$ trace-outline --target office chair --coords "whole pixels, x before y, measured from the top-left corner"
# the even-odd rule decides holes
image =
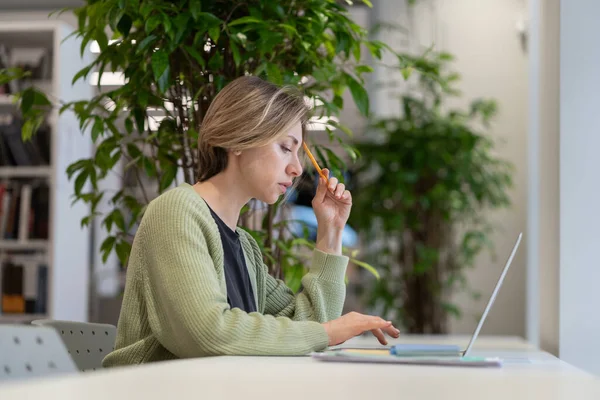
[[[0,382],[29,378],[74,373],[78,373],[77,367],[69,355],[64,344],[55,330],[49,327],[25,325],[9,325],[0,325]]]
[[[57,330],[74,362],[81,371],[97,370],[102,368],[102,361],[105,356],[114,349],[116,337],[116,327],[110,324],[90,323],[46,319],[44,320],[36,320],[31,323],[40,326],[49,326]]]

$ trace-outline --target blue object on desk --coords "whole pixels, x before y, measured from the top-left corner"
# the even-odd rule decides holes
[[[427,344],[395,344],[390,349],[390,354],[402,356],[405,355],[409,356],[418,355],[458,355],[463,353],[459,346],[455,345]]]

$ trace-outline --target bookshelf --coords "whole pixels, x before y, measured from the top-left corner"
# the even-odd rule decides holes
[[[6,126],[19,117],[10,90],[4,87],[0,93],[0,145],[4,143],[4,153],[0,150],[0,293],[2,300],[0,307],[0,323],[25,323],[42,318],[88,321],[90,266],[92,244],[90,229],[81,227],[80,220],[89,213],[88,207],[81,203],[73,204],[73,183],[68,180],[65,172],[68,165],[79,159],[93,155],[93,146],[89,137],[81,132],[75,115],[69,111],[59,115],[57,108],[51,112],[44,126],[46,140],[39,139],[35,145],[38,151],[35,156],[30,145],[15,142],[14,134],[7,145],[8,135]],[[0,54],[0,69],[3,62],[15,65],[32,65],[34,77],[23,85],[33,84],[49,95],[54,103],[92,98],[93,89],[87,82],[81,81],[71,85],[72,77],[92,60],[89,52],[80,57],[80,39],[73,36],[66,39],[73,29],[65,22],[57,20],[38,21],[14,20],[0,23]],[[15,156],[20,149],[28,152],[29,160]],[[13,203],[18,211],[5,205]],[[6,223],[12,218],[12,225]]]

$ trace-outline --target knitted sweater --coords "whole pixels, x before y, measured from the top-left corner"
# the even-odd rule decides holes
[[[181,358],[220,355],[302,355],[327,348],[328,336],[321,323],[337,318],[341,315],[345,294],[344,276],[348,261],[347,257],[314,250],[309,271],[302,279],[303,290],[295,295],[283,282],[272,277],[263,263],[259,246],[248,232],[237,227],[254,293],[258,312],[247,313],[237,308],[231,309],[227,302],[222,243],[217,226],[206,203],[189,184],[182,184],[151,201],[142,219],[131,249],[124,295],[118,324],[115,349],[104,358],[103,365],[107,367]]]

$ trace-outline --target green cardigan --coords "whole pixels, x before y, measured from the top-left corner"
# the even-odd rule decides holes
[[[118,323],[115,349],[104,358],[103,365],[107,367],[181,358],[220,355],[302,355],[325,349],[328,344],[328,336],[321,323],[337,318],[341,315],[346,291],[344,281],[348,258],[315,250],[309,272],[302,279],[303,291],[295,295],[283,282],[272,277],[263,263],[259,246],[249,233],[237,228],[255,297],[258,312],[248,313],[228,305],[220,234],[207,205],[189,184],[183,184],[154,199],[148,206],[135,237],[131,251],[121,312]]]

